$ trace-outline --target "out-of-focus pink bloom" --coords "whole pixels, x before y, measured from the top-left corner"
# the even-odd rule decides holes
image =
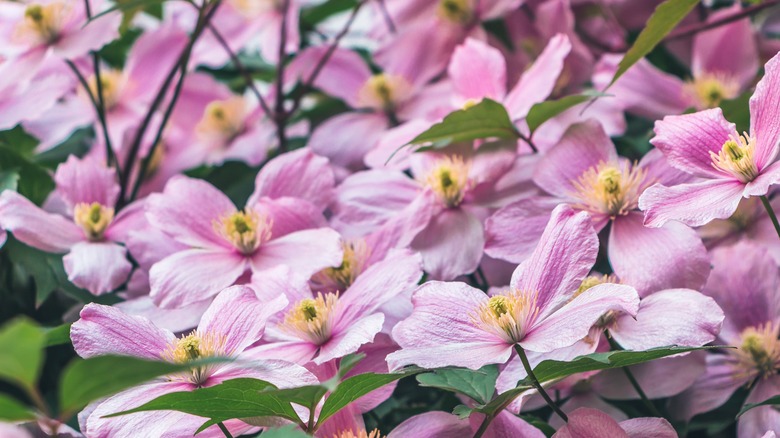
[[[759,199],[752,197],[741,200],[735,212],[727,219],[715,219],[698,229],[699,233],[708,249],[730,246],[742,240],[749,240],[764,246],[775,260],[780,264],[780,240],[777,239],[777,235],[771,220]],[[774,197],[770,199],[770,203],[775,211],[780,210],[780,197]]]
[[[457,415],[439,411],[431,411],[411,417],[396,427],[386,438],[420,437],[433,438],[448,438],[472,436],[476,433],[485,417],[481,414],[473,412],[468,419],[460,419]],[[546,435],[539,429],[533,426],[522,419],[502,410],[493,420],[482,436],[492,438],[511,437],[534,438],[542,438]]]
[[[73,84],[73,80],[59,73],[49,74],[41,73],[35,76],[26,72],[31,67],[25,60],[4,62],[0,60],[0,130],[10,129],[19,123],[35,119],[39,117],[57,103],[57,100],[70,90]],[[26,73],[24,78],[19,77],[19,71]]]
[[[637,165],[617,155],[614,145],[596,121],[571,126],[560,142],[541,159],[534,174],[535,183],[553,197],[533,197],[515,202],[498,211],[486,221],[486,254],[517,263],[525,259],[536,244],[550,212],[561,201],[590,214],[595,228],[599,231],[612,221],[608,245],[610,261],[615,272],[622,281],[635,287],[642,293],[669,288],[682,287],[697,289],[703,285],[709,272],[709,260],[701,240],[693,230],[681,224],[669,223],[662,228],[648,228],[643,225],[643,215],[637,208],[640,196],[646,188],[655,182],[677,182],[685,180],[686,176],[668,167],[660,153],[649,152]]]
[[[680,114],[692,107],[700,110],[717,107],[721,101],[736,98],[751,85],[760,65],[755,33],[750,18],[745,18],[697,33],[693,38],[691,69],[693,78],[687,81],[660,70],[645,60],[640,61],[630,69],[610,88],[610,92],[631,112],[654,119],[670,114]],[[597,87],[604,88],[611,80],[623,55],[606,55],[600,60],[594,80]],[[711,22],[734,14],[742,8],[739,3],[732,7],[721,9],[711,15],[707,21]]]
[[[639,418],[623,421],[619,423],[603,412],[595,409],[583,407],[572,412],[569,416],[569,422],[554,434],[552,438],[601,438],[605,437],[626,438],[642,438],[650,436],[660,438],[677,438],[677,433],[668,421],[662,418]]]
[[[112,418],[104,418],[105,415],[134,408],[165,394],[212,386],[236,378],[253,378],[268,381],[279,387],[289,387],[317,383],[316,377],[298,365],[277,360],[263,360],[243,361],[245,349],[262,337],[267,320],[286,305],[286,299],[281,296],[272,301],[260,302],[250,288],[236,285],[221,292],[203,316],[196,330],[179,338],[169,331],[159,328],[143,317],[130,316],[112,307],[89,303],[81,312],[80,319],[71,327],[71,337],[77,354],[86,358],[109,354],[114,354],[181,363],[200,358],[225,357],[240,359],[234,363],[207,365],[182,374],[173,375],[127,390],[96,403],[86,409],[90,412],[81,427],[90,436],[108,437],[139,434],[149,436],[177,436],[192,435],[207,419],[173,411],[158,411],[138,413]],[[253,427],[238,420],[224,422],[232,433],[238,435],[246,432]],[[219,429],[213,426],[204,432],[209,436],[221,436]]]
[[[62,206],[62,212],[50,213],[39,208],[18,193],[6,190],[0,196],[0,226],[13,233],[14,237],[28,245],[47,252],[67,253],[63,260],[68,279],[77,286],[84,288],[97,295],[112,291],[125,282],[132,268],[126,256],[126,248],[116,243],[125,241],[127,233],[132,227],[132,216],[138,213],[137,206],[130,206],[115,216],[114,207],[119,190],[114,171],[90,159],[82,160],[72,155],[65,164],[60,164],[55,175],[56,189],[54,195]]]
[[[504,363],[509,360],[516,344],[532,352],[547,352],[570,346],[585,336],[600,317],[609,311],[620,311],[635,316],[640,301],[635,290],[629,286],[607,283],[594,286],[591,292],[574,297],[574,293],[594,262],[598,248],[598,240],[586,213],[576,213],[563,204],[555,210],[537,248],[528,260],[519,266],[513,275],[511,289],[507,292],[486,296],[483,292],[462,283],[427,282],[413,294],[414,311],[409,318],[399,323],[393,331],[393,338],[403,349],[388,356],[388,362],[393,370],[411,364],[430,368],[458,366],[476,369],[491,363]]]
[[[309,276],[324,268],[338,265],[342,259],[340,236],[335,231],[321,227],[326,224],[320,211],[307,201],[289,197],[274,199],[253,196],[244,209],[239,211],[226,195],[204,181],[179,176],[171,179],[162,194],[152,194],[146,202],[147,218],[151,224],[188,248],[169,256],[152,266],[150,273],[151,295],[157,304],[163,307],[178,307],[210,298],[216,290],[235,284],[246,273],[254,274],[285,263],[300,275]]]
[[[656,136],[650,142],[663,152],[671,166],[700,178],[700,181],[668,187],[658,183],[644,192],[639,201],[640,208],[645,211],[645,224],[654,227],[662,226],[669,221],[679,221],[691,226],[702,226],[714,219],[725,219],[733,215],[742,197],[761,196],[768,194],[769,187],[780,180],[780,165],[775,162],[780,146],[780,125],[776,122],[780,112],[780,56],[776,56],[765,65],[765,75],[758,84],[750,102],[750,133],[738,134],[734,124],[727,122],[718,108],[680,116],[668,116],[656,122],[655,129]]]
[[[302,364],[313,363],[319,365],[357,351],[360,346],[371,342],[382,329],[385,317],[381,309],[384,304],[413,289],[422,276],[420,257],[411,255],[407,252],[399,252],[381,262],[374,264],[359,275],[349,287],[336,293],[313,292],[304,279],[297,279],[281,270],[271,275],[259,276],[253,284],[260,297],[275,296],[281,292],[288,297],[290,303],[283,318],[279,318],[269,331],[263,345],[254,348],[251,354],[260,357],[270,357],[293,361]]]
[[[680,418],[688,420],[698,414],[711,410],[725,403],[738,388],[747,386],[751,391],[744,403],[758,403],[778,394],[780,390],[780,341],[778,337],[780,329],[780,310],[778,265],[760,246],[744,241],[730,247],[718,248],[713,251],[713,272],[703,292],[714,298],[723,309],[726,316],[720,336],[723,343],[739,347],[708,355],[706,372],[700,376],[691,388],[673,400],[670,411]],[[780,426],[780,413],[771,406],[763,406],[749,411],[740,417],[738,424],[739,437],[761,436],[768,430],[778,430]]]

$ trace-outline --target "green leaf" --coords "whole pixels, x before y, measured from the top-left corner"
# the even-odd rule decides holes
[[[488,365],[479,370],[459,369],[461,368],[449,369],[439,369],[431,373],[421,374],[416,377],[417,381],[423,386],[428,387],[433,387],[460,393],[469,397],[481,404],[487,403],[492,397],[495,390],[495,386],[498,373],[498,369],[496,365]]]
[[[276,387],[270,383],[261,380],[245,378],[241,378],[226,381],[218,385],[206,388],[200,388],[193,391],[177,392],[166,394],[133,409],[108,415],[112,417],[138,412],[160,410],[173,410],[207,418],[214,422],[224,421],[235,418],[268,417],[281,417],[298,423],[300,420],[290,404],[279,399],[275,391]]]
[[[532,133],[539,127],[547,121],[572,107],[596,97],[605,96],[606,94],[590,90],[579,94],[571,95],[555,100],[552,100],[538,103],[532,106],[526,118],[529,129]]]
[[[222,362],[228,360],[218,358],[179,364],[157,361],[151,361],[128,356],[101,356],[82,360],[76,360],[70,363],[63,372],[60,386],[59,397],[61,410],[69,414],[75,413],[94,400],[114,394],[126,389],[149,381],[160,376],[171,374],[188,370],[204,363]]]
[[[306,433],[292,425],[288,425],[288,426],[281,428],[264,430],[261,434],[262,438],[311,438]]]
[[[18,181],[20,177],[18,172],[14,169],[8,169],[10,170],[0,171],[0,192],[5,190],[9,190],[16,191],[18,186]]]
[[[469,417],[473,411],[473,409],[461,404],[462,405],[458,405],[453,409],[452,413],[462,420],[469,418]]]
[[[345,356],[340,360],[339,365],[338,376],[340,380],[347,374],[361,361],[367,356],[363,353],[358,353],[354,354],[350,354]]]
[[[374,390],[407,376],[421,372],[421,369],[409,369],[398,373],[384,374],[367,373],[354,376],[347,379],[340,383],[336,389],[329,395],[322,407],[317,423],[321,424],[342,409],[352,402]]]
[[[115,5],[97,14],[93,15],[91,19],[87,22],[87,26],[91,22],[105,15],[118,11],[131,13],[135,11],[144,9],[145,8],[155,6],[171,0],[118,0]]]
[[[67,323],[59,326],[49,328],[45,328],[46,344],[47,347],[52,346],[67,344],[71,342],[70,337],[70,330],[72,323]]]
[[[0,378],[19,384],[25,389],[29,391],[35,387],[43,361],[43,357],[45,342],[45,336],[43,331],[31,321],[24,318],[17,318],[4,326],[0,331]]]
[[[318,24],[330,17],[336,14],[350,10],[357,6],[358,2],[354,0],[329,0],[311,7],[305,8],[301,14],[301,24],[313,28]]]
[[[50,175],[43,167],[31,162],[14,150],[8,146],[0,145],[0,171],[17,171],[19,176],[17,189],[19,193],[39,205],[44,201],[49,193],[54,187],[54,183]]]
[[[29,408],[18,401],[4,394],[0,393],[0,420],[9,422],[26,421],[35,419],[35,413]]]
[[[753,94],[749,91],[739,96],[734,99],[721,101],[720,105],[724,116],[727,120],[736,124],[737,132],[749,131],[750,123],[749,100],[752,95]]]
[[[468,108],[455,111],[446,116],[443,121],[434,125],[413,139],[407,144],[430,144],[435,148],[440,148],[455,142],[469,141],[477,139],[493,138],[510,139],[518,139],[519,135],[506,110],[501,104],[490,99],[483,99],[481,102]]]
[[[620,62],[617,70],[608,87],[615,83],[629,68],[652,51],[677,24],[698,4],[699,0],[667,0],[659,5],[648,20],[645,27],[641,32],[632,46],[624,56]]]
[[[737,419],[738,418],[748,411],[754,408],[762,406],[773,405],[780,405],[780,394],[772,397],[761,402],[757,403],[748,404],[744,405],[737,415]]]

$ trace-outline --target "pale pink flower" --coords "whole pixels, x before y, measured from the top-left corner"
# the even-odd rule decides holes
[[[623,421],[619,423],[603,412],[595,409],[583,407],[572,412],[569,416],[569,422],[554,434],[552,438],[601,438],[605,437],[626,438],[643,438],[651,436],[658,438],[677,438],[677,433],[668,421],[662,418],[637,418]]]

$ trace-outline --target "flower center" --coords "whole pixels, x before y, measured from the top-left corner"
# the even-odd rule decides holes
[[[755,148],[755,139],[746,133],[740,136],[733,136],[724,143],[720,151],[716,154],[710,151],[713,167],[725,173],[734,177],[744,183],[750,182],[758,176],[759,172],[754,158]]]
[[[780,369],[780,341],[778,338],[780,327],[770,322],[764,325],[760,325],[756,327],[748,327],[741,334],[742,344],[735,353],[738,359],[740,368],[746,373],[750,375],[757,373],[760,378],[767,378],[777,374]]]
[[[383,437],[377,428],[368,433],[365,429],[360,429],[357,433],[352,430],[344,430],[337,433],[332,436],[332,438],[383,438]]]
[[[97,241],[102,239],[105,231],[114,218],[114,209],[96,202],[91,204],[85,203],[80,203],[75,206],[73,217],[76,224],[82,228],[85,234],[90,240]]]
[[[199,136],[209,141],[213,141],[219,144],[226,145],[244,131],[244,123],[247,113],[246,103],[242,97],[238,96],[234,96],[226,100],[215,101],[208,104],[201,119],[196,126],[196,131]]]
[[[425,177],[424,184],[431,188],[438,196],[441,201],[448,207],[456,207],[461,203],[468,188],[469,184],[469,176],[470,164],[466,162],[459,156],[448,156],[440,159]]]
[[[35,44],[50,44],[56,42],[65,21],[71,13],[71,9],[66,2],[60,1],[46,4],[32,4],[27,7],[25,11],[23,21],[18,24],[15,30],[14,37],[19,40]]]
[[[293,335],[317,345],[321,345],[325,343],[330,339],[331,333],[331,328],[336,307],[338,303],[338,293],[332,294],[326,294],[318,293],[317,297],[313,299],[309,298],[299,301],[293,308],[288,311],[280,328],[285,331]]]
[[[448,21],[458,24],[467,24],[472,18],[474,14],[473,7],[470,0],[440,0],[438,5],[437,12],[438,16]]]
[[[169,344],[167,349],[162,354],[162,358],[167,361],[180,364],[203,358],[216,357],[223,357],[230,356],[233,352],[225,350],[225,341],[224,337],[208,332],[202,333],[194,330],[189,334],[174,340]],[[181,376],[175,376],[179,379],[191,382],[196,385],[202,385],[212,373],[213,367],[209,365],[205,365],[194,369]]]
[[[259,214],[251,209],[246,209],[225,216],[218,221],[213,221],[213,226],[216,232],[235,247],[239,251],[244,254],[251,254],[263,243],[271,239],[272,221],[265,216]]]
[[[570,301],[594,287],[601,284],[610,283],[620,283],[615,275],[591,275],[582,280],[582,281],[578,288],[571,297]],[[610,310],[600,316],[594,326],[600,329],[607,329],[614,325],[621,312]],[[586,337],[585,341],[598,341]]]
[[[612,217],[624,215],[637,208],[638,199],[644,189],[649,186],[650,182],[645,180],[646,172],[645,170],[626,162],[614,165],[602,162],[595,166],[590,168],[581,175],[576,181],[572,181],[575,190],[572,195],[580,201],[575,207],[597,213],[606,214]]]
[[[312,276],[312,282],[316,289],[326,292],[335,292],[338,290],[346,290],[364,270],[367,261],[371,252],[364,239],[358,239],[353,241],[342,241],[343,255],[343,259],[340,266],[333,268],[327,268],[317,273]]]
[[[408,81],[401,76],[382,73],[371,76],[362,86],[358,93],[358,101],[361,106],[369,107],[381,110],[392,110],[399,103],[409,98],[412,93],[412,88]]]
[[[121,85],[124,79],[122,73],[116,70],[111,69],[106,71],[101,71],[100,78],[100,84],[104,102],[106,109],[110,109],[116,106],[120,99],[119,97]],[[97,80],[94,74],[89,80],[89,89],[92,95],[97,99],[98,97]]]
[[[244,16],[248,18],[255,18],[260,14],[270,12],[276,10],[280,10],[283,3],[279,0],[229,0],[228,3],[235,9]]]
[[[729,75],[718,73],[705,74],[686,83],[683,90],[696,102],[699,109],[704,109],[715,108],[724,100],[734,99],[738,96],[740,89],[739,84],[736,79]]]
[[[538,315],[539,309],[536,303],[537,295],[512,290],[502,295],[496,295],[490,298],[487,302],[483,303],[471,317],[471,321],[475,326],[493,334],[509,343],[515,343],[520,341],[524,338],[527,329],[534,321]]]

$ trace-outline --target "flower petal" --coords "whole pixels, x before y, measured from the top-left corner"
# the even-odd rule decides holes
[[[62,216],[45,212],[30,201],[17,193],[6,189],[0,196],[0,227],[12,233],[16,239],[30,246],[49,252],[62,253],[66,252],[74,245],[84,240],[84,234],[75,224]]]
[[[125,282],[132,269],[132,265],[127,258],[127,249],[112,242],[80,242],[72,247],[70,253],[63,257],[63,262],[65,270],[68,275],[68,280],[77,286],[86,289],[96,295],[100,295],[115,290]]]
[[[521,263],[529,257],[537,246],[544,230],[550,219],[552,211],[561,201],[557,198],[539,196],[521,200],[502,208],[497,211],[485,221],[485,232],[486,238],[485,253],[491,257],[515,263]]]
[[[463,209],[445,209],[433,216],[427,227],[417,235],[411,244],[412,249],[422,254],[424,269],[432,279],[445,280],[452,280],[458,276],[474,272],[478,267],[484,248],[484,233],[481,221],[473,215]]]
[[[340,328],[341,333],[334,333],[333,337],[325,344],[320,347],[320,351],[317,357],[313,360],[315,364],[320,365],[333,359],[342,357],[348,354],[355,353],[363,345],[372,342],[375,336],[381,331],[384,321],[384,315],[380,313],[376,313],[351,323],[349,327]]]
[[[502,53],[497,49],[481,41],[471,38],[467,38],[464,43],[454,49],[448,68],[448,73],[458,100],[462,100],[461,105],[469,100],[480,101],[484,98],[488,98],[499,101],[503,99],[506,93],[506,64]]]
[[[262,271],[284,264],[288,265],[296,274],[308,277],[325,268],[339,266],[343,259],[343,252],[340,235],[334,230],[327,228],[320,228],[293,232],[277,239],[272,240],[260,246],[251,259],[253,274]]]
[[[615,438],[628,438],[627,433],[619,426],[617,422],[608,415],[598,410],[584,407],[575,410],[568,415],[569,419],[568,423],[558,430],[553,436],[553,438],[602,438],[606,437]]]
[[[706,372],[700,376],[692,386],[681,394],[671,399],[669,406],[669,411],[674,417],[688,421],[697,414],[709,411],[724,404],[737,389],[749,381],[749,376],[739,377],[730,356],[724,355],[711,355],[707,356]]]
[[[292,197],[307,200],[322,210],[330,203],[335,183],[335,178],[332,170],[326,158],[316,155],[307,147],[275,157],[265,164],[255,179],[255,190],[246,205],[251,205],[259,198],[264,196],[273,199],[284,197]]]
[[[753,95],[750,100],[750,132],[756,139],[755,159],[759,169],[763,170],[764,167],[772,163],[777,155],[780,147],[780,126],[776,123],[780,113],[780,56],[776,55],[765,65],[765,74],[759,82]]]
[[[678,221],[692,227],[704,225],[715,219],[727,219],[735,212],[742,197],[745,185],[735,180],[716,179],[668,187],[657,183],[644,191],[639,200],[639,208],[645,212],[644,225],[652,227],[661,227],[669,221]]]
[[[705,358],[707,353],[701,351],[679,356],[669,357],[629,367],[631,372],[649,399],[656,399],[670,397],[680,393],[692,385],[705,371]],[[613,370],[605,370],[595,375],[591,379],[593,390],[603,397],[612,400],[638,400],[640,396],[633,387],[622,370],[615,369]]]
[[[81,357],[88,358],[96,356],[112,354],[132,356],[154,360],[160,360],[162,354],[176,337],[171,332],[160,328],[144,317],[128,315],[116,308],[94,303],[89,303],[80,311],[80,319],[72,325],[70,335],[75,350]]]
[[[410,417],[406,420],[396,427],[392,431],[386,438],[401,438],[414,437],[441,438],[462,437],[469,436],[473,433],[468,421],[462,420],[450,413],[438,411],[432,411]]]
[[[308,146],[315,152],[331,160],[333,164],[347,169],[358,170],[364,167],[364,157],[372,150],[388,127],[389,123],[385,115],[378,113],[369,113],[347,112],[328,119],[314,129],[309,140]]]

